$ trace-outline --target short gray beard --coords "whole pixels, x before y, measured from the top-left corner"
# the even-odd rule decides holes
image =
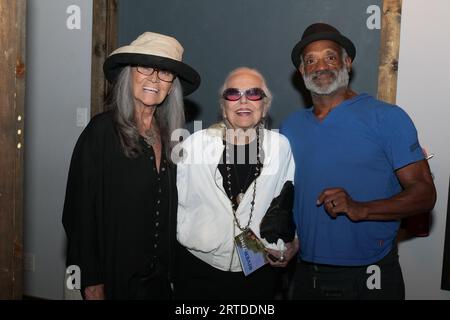
[[[339,71],[331,70],[318,71],[309,75],[304,75],[303,77],[306,88],[314,94],[319,95],[330,95],[334,93],[340,89],[348,86],[349,80],[349,73],[346,67],[344,65]],[[313,78],[320,74],[326,72],[330,72],[335,76],[335,80],[327,86],[322,87],[318,86],[314,83]]]

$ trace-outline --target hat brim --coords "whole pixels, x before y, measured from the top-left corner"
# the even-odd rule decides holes
[[[356,55],[356,49],[354,45],[351,40],[344,36],[339,34],[327,32],[319,32],[304,38],[296,44],[292,51],[291,58],[294,65],[297,69],[299,66],[301,61],[300,56],[304,48],[309,44],[315,41],[324,40],[330,40],[337,43],[344,48],[351,59],[353,61]]]
[[[124,66],[132,66],[137,65],[154,67],[168,70],[174,72],[179,79],[183,88],[183,95],[188,95],[194,91],[199,87],[201,80],[200,75],[190,66],[182,62],[168,58],[159,56],[135,53],[118,53],[110,56],[104,61],[103,69],[105,76],[111,83],[114,83]]]

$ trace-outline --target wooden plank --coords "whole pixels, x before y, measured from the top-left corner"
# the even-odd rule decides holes
[[[0,61],[0,103],[0,146],[2,153],[0,160],[0,299],[21,299],[23,290],[23,270],[22,266],[23,238],[23,149],[25,74],[25,32],[26,0],[9,1],[5,0],[0,0],[0,45],[2,56]]]
[[[15,161],[15,168],[16,172],[15,177],[15,205],[16,217],[14,218],[15,226],[15,230],[13,262],[14,277],[13,296],[14,299],[22,299],[23,293],[23,216],[24,172],[24,154],[23,150],[24,142],[24,121],[19,121],[16,128],[17,140],[22,145],[22,149],[17,149],[17,155]],[[16,99],[15,118],[24,117],[25,111],[25,93],[26,79],[25,79],[26,65],[26,0],[20,0],[16,2],[17,9],[16,18],[17,34],[16,41],[17,45],[16,60]]]
[[[399,53],[400,39],[401,12],[402,0],[384,0],[383,5],[383,9],[381,33],[380,56],[378,82],[378,99],[395,104],[397,87],[397,77]]]
[[[92,44],[92,56],[91,79],[91,117],[96,114],[104,111],[104,105],[108,90],[108,84],[104,76],[102,67],[104,62],[107,57],[117,46],[117,0],[95,0],[93,3],[93,21]]]

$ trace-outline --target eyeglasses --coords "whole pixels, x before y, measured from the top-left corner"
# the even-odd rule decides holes
[[[248,100],[253,101],[258,101],[266,97],[266,95],[264,91],[260,88],[252,88],[245,90],[240,90],[236,88],[228,88],[223,92],[222,97],[226,100],[231,101],[235,101],[240,100],[243,95],[245,95]]]
[[[156,70],[158,79],[165,82],[173,82],[175,78],[175,74],[173,72],[166,70],[149,67],[137,66],[136,68],[137,72],[146,76],[151,76]]]

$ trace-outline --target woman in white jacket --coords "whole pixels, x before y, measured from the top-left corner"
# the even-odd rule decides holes
[[[260,238],[260,224],[273,198],[278,196],[285,182],[294,178],[294,163],[289,144],[286,138],[276,132],[264,129],[264,119],[271,102],[271,94],[262,75],[256,70],[247,68],[237,68],[228,75],[220,92],[220,103],[223,121],[205,130],[198,131],[182,142],[183,158],[178,164],[177,181],[179,200],[177,230],[177,238],[181,245],[178,250],[178,261],[175,273],[175,297],[182,299],[272,299],[277,283],[277,271],[272,267],[284,267],[297,251],[298,243],[296,239],[285,246],[282,251],[268,250],[272,255],[268,260],[271,265],[265,265],[245,277],[235,245],[235,237],[250,229]]]

